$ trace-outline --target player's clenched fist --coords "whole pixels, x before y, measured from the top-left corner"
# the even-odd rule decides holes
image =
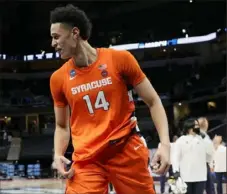
[[[66,170],[66,166],[69,165],[70,165],[71,161],[66,158],[63,156],[55,156],[54,159],[54,163],[55,161],[56,168],[62,177],[63,176],[64,178],[68,178],[69,179],[73,177],[74,173],[75,173],[73,168],[71,168],[68,170]]]

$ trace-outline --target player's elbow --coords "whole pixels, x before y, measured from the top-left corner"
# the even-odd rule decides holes
[[[65,131],[69,131],[69,126],[61,123],[56,123],[56,125],[55,129],[58,130]]]

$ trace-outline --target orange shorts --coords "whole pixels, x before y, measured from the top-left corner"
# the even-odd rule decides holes
[[[139,135],[135,134],[128,138],[124,138],[119,142],[115,144],[110,145],[94,160],[87,162],[78,162],[74,163],[72,167],[75,169],[75,174],[72,178],[67,181],[66,188],[66,194],[108,194],[108,183],[111,182],[112,183],[117,194],[155,194],[154,187],[153,179],[150,175],[148,168],[148,163],[149,151],[142,141]]]

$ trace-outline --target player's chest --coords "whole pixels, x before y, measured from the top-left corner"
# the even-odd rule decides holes
[[[107,65],[108,64],[101,64],[96,66],[90,71],[77,73],[76,70],[72,69],[66,82],[66,97],[70,104],[74,104],[81,101],[86,100],[86,98],[92,99],[96,99],[98,95],[106,95],[104,96],[110,98],[112,93],[122,84],[120,79],[118,79],[118,75],[117,74],[112,67]]]

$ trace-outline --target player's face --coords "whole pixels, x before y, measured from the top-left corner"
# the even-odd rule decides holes
[[[62,59],[67,59],[73,57],[75,54],[77,43],[78,38],[78,34],[79,32],[77,28],[70,28],[70,27],[60,23],[55,23],[51,25],[50,34],[51,32],[52,42],[52,47],[54,47],[56,51],[58,51]]]

